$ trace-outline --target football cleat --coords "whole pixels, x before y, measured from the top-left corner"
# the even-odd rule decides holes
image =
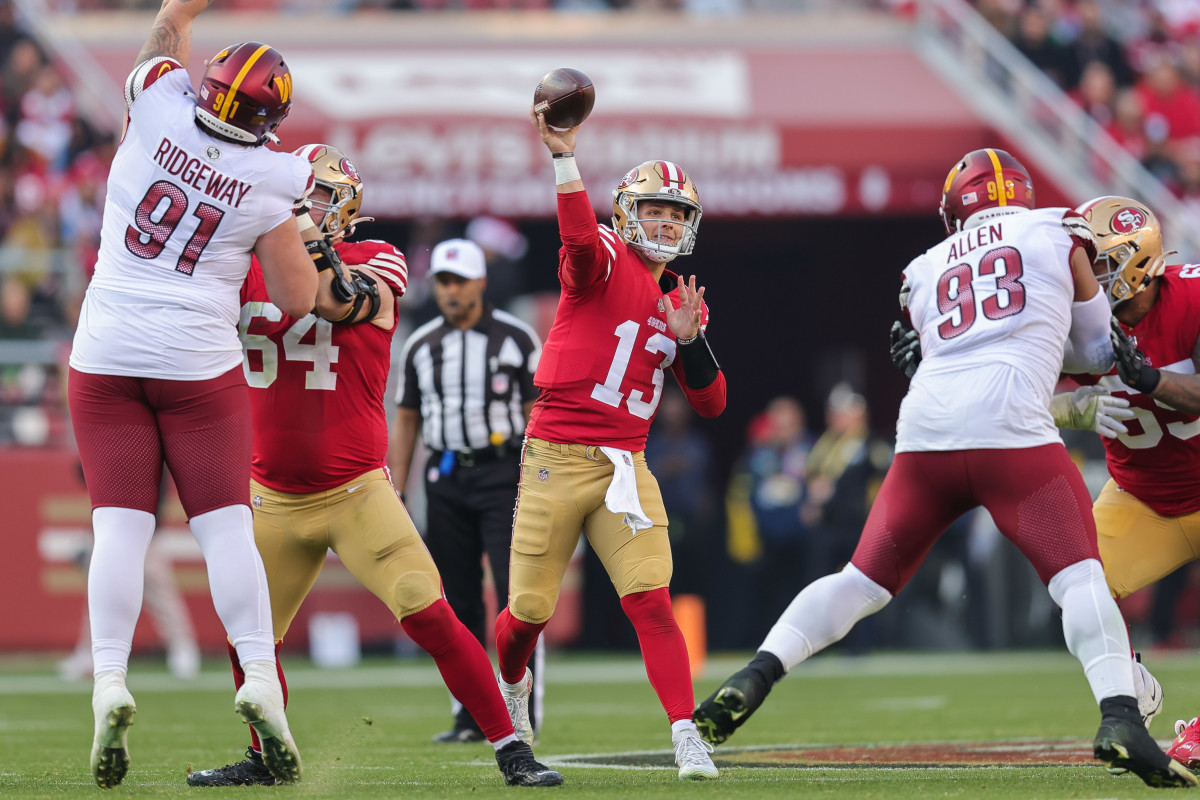
[[[1149,786],[1158,788],[1175,787],[1189,787],[1198,785],[1197,778],[1181,764],[1159,748],[1144,726],[1135,721],[1116,716],[1105,716],[1095,737],[1093,751],[1095,758],[1104,762],[1110,769],[1119,768],[1134,772]]]
[[[445,744],[472,743],[483,742],[485,738],[481,731],[476,728],[470,727],[455,727],[435,735],[432,739],[433,743]]]
[[[708,742],[715,745],[723,743],[760,707],[771,688],[757,671],[747,667],[739,671],[726,680],[715,692],[697,706],[692,716],[701,737]]]
[[[269,772],[282,783],[292,783],[300,779],[302,770],[299,753],[289,729],[284,710],[282,691],[272,663],[269,663],[270,673],[260,670],[269,680],[251,679],[250,674],[253,669],[268,662],[255,662],[246,666],[247,679],[235,697],[235,711],[244,721],[253,727],[259,738],[263,748],[262,757]]]
[[[673,732],[672,737],[676,763],[679,768],[678,777],[682,780],[702,780],[718,778],[718,771],[710,756],[714,746],[702,740],[697,730],[690,728]]]
[[[564,779],[561,774],[542,765],[535,759],[531,748],[526,742],[514,741],[496,751],[496,759],[507,785],[512,786],[528,786],[533,787],[562,785]]]
[[[1196,717],[1187,722],[1180,720],[1176,721],[1175,726],[1176,737],[1168,748],[1166,754],[1178,761],[1190,770],[1200,771],[1200,725]]]
[[[1153,719],[1161,712],[1164,701],[1164,695],[1161,685],[1141,662],[1141,654],[1135,654],[1135,686],[1137,690],[1136,697],[1144,725],[1148,730]]]
[[[232,786],[275,785],[279,783],[266,767],[260,754],[248,746],[245,759],[239,762],[221,767],[192,772],[188,774],[186,781],[189,786]]]
[[[529,702],[532,686],[532,673],[527,667],[524,676],[516,686],[511,686],[504,681],[502,676],[498,676],[498,685],[514,728],[514,732],[518,739],[531,747],[535,739],[529,712]]]
[[[120,784],[125,776],[130,762],[127,743],[128,729],[133,723],[136,705],[124,682],[123,673],[106,672],[95,682],[92,702],[95,722],[94,739],[90,759],[91,770],[97,785],[103,788],[113,788]]]

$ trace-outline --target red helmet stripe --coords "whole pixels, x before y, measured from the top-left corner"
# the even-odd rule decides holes
[[[264,44],[249,57],[229,87],[229,93],[223,105],[219,120],[226,121],[231,111],[235,106],[233,99],[239,91],[242,82],[263,53],[271,48]]]
[[[322,149],[326,146],[322,144],[308,144],[310,145],[305,145],[295,151],[294,150],[294,155],[300,156],[311,162],[321,149]]]
[[[1004,184],[1003,171],[1000,161],[994,150],[989,148],[985,150],[991,162],[995,174],[998,205],[1002,207],[1007,206],[1007,201]]]

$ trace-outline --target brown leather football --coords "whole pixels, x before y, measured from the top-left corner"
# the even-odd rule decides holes
[[[568,68],[559,68],[547,73],[537,85],[534,96],[534,113],[543,112],[546,123],[551,127],[560,130],[565,130],[580,124],[588,117],[593,108],[595,100],[595,91],[591,80],[580,71]]]

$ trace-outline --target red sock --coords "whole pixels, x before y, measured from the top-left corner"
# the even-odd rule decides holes
[[[526,667],[536,646],[539,635],[548,622],[528,623],[514,617],[506,606],[498,616],[495,626],[495,631],[500,674],[504,681],[510,684],[517,684],[524,676]]]
[[[245,674],[234,646],[227,640],[227,650],[233,671],[235,690],[240,689],[245,682]],[[275,647],[275,659],[283,696],[284,705],[286,709],[288,698],[288,691],[285,677],[279,657],[281,642],[276,642]],[[252,747],[256,752],[262,752],[261,743],[254,728],[250,727]]]
[[[694,696],[688,655],[684,638],[674,618],[668,588],[630,594],[621,598],[621,605],[636,631],[649,680],[671,722],[690,718],[694,705]]]
[[[496,688],[490,661],[484,649],[455,615],[444,599],[440,599],[431,606],[401,620],[402,627],[412,640],[433,657],[447,687],[479,725],[486,738],[492,742],[513,733],[513,727],[502,697]]]

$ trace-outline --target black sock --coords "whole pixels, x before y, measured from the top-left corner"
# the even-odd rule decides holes
[[[1116,696],[1102,699],[1099,706],[1103,716],[1107,717],[1111,716],[1142,724],[1142,719],[1137,700],[1131,696]]]
[[[757,673],[769,688],[779,681],[786,673],[782,663],[778,657],[768,651],[758,651],[746,668]]]

